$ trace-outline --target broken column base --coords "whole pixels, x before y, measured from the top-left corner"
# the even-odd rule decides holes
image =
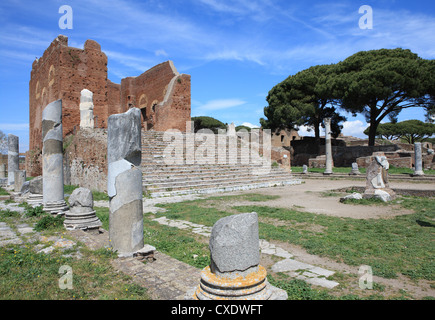
[[[272,286],[267,280],[267,272],[264,267],[260,266],[254,271],[242,276],[235,277],[233,276],[229,278],[217,275],[210,270],[210,266],[206,266],[201,272],[201,277],[200,284],[186,293],[185,299],[188,300],[286,300],[288,297],[286,291]]]
[[[64,215],[67,210],[68,212],[69,207],[68,206],[64,200],[62,200],[60,201],[43,203],[43,211],[53,214],[62,215]]]
[[[412,174],[410,175],[413,177],[420,177],[425,175],[423,171],[416,171]]]
[[[363,199],[367,199],[374,198],[382,200],[384,202],[393,201],[396,197],[396,193],[392,190],[388,188],[386,188],[382,189],[366,190],[364,194],[362,195]]]
[[[32,193],[28,195],[27,202],[30,206],[35,207],[44,205],[43,204],[43,195],[41,194],[32,194]]]
[[[146,244],[145,246],[140,249],[136,251],[132,252],[118,252],[118,257],[121,258],[129,258],[133,257],[139,260],[146,260],[150,262],[151,262],[155,260],[154,255],[156,248],[150,245]]]
[[[70,210],[65,213],[64,225],[67,230],[71,230],[80,229],[86,231],[98,230],[102,225],[101,221],[99,219],[96,215],[94,210],[90,210],[86,212],[73,212]]]

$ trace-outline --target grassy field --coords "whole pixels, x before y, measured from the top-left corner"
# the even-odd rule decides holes
[[[265,206],[257,206],[257,202],[270,200],[276,197],[256,194],[248,194],[239,196],[221,196],[198,200],[162,205],[168,211],[161,214],[146,214],[144,221],[145,242],[157,247],[160,251],[198,268],[203,268],[209,264],[209,252],[207,239],[184,230],[161,225],[150,219],[164,215],[170,219],[181,219],[208,226],[212,226],[218,219],[236,213],[256,211],[259,215],[259,234],[261,238],[271,241],[287,242],[302,247],[309,253],[332,259],[353,266],[368,265],[372,267],[374,275],[389,279],[395,279],[402,275],[417,283],[420,279],[435,283],[435,265],[433,259],[435,252],[433,241],[434,237],[435,201],[428,198],[402,197],[391,204],[414,210],[414,214],[385,219],[370,219],[366,220],[346,218],[340,218]],[[349,275],[338,272],[330,278],[344,284],[333,293],[323,289],[314,289],[303,281],[291,279],[283,274],[270,276],[271,283],[286,290],[292,299],[410,299],[405,291],[393,294],[384,292],[384,285],[377,284],[370,295],[350,293],[340,293],[350,279]],[[108,227],[108,210],[101,208],[97,212],[105,227]],[[377,205],[384,206],[388,204],[365,200],[360,203],[353,201],[350,205]],[[236,204],[242,200],[253,202],[248,206],[240,206]]]
[[[131,277],[124,275],[113,268],[110,262],[115,256],[111,250],[106,249],[90,250],[79,242],[74,248],[63,251],[56,249],[49,254],[37,253],[39,248],[50,245],[37,239],[28,241],[21,245],[8,245],[0,248],[0,300],[128,300],[149,300],[146,289],[134,283]],[[26,215],[12,211],[0,211],[0,221],[8,224],[12,229],[16,229],[16,224],[26,223],[30,225],[36,223],[36,229],[40,230],[42,235],[63,237],[65,232],[62,219],[58,219],[43,213],[37,209],[30,209]],[[59,273],[61,266],[68,266],[72,268],[73,289],[60,289],[59,281],[64,273]]]
[[[413,210],[413,214],[404,215],[382,219],[358,219],[334,217],[267,206],[267,201],[277,197],[258,194],[247,194],[235,196],[216,196],[205,199],[162,205],[168,211],[161,213],[144,215],[144,242],[154,246],[160,251],[197,268],[203,268],[210,263],[208,238],[187,231],[159,224],[151,219],[163,215],[170,219],[181,219],[212,227],[218,219],[232,214],[255,211],[259,214],[259,237],[268,241],[285,242],[298,246],[310,253],[352,266],[368,265],[372,267],[374,275],[387,279],[396,279],[404,277],[417,284],[421,281],[430,282],[435,289],[434,237],[435,199],[415,197],[400,197],[390,204],[363,201],[348,203],[350,211],[353,205],[368,205],[385,206],[392,205]],[[49,255],[35,253],[36,242],[30,244],[0,248],[0,299],[147,299],[146,290],[137,286],[127,277],[110,268],[110,260],[115,258],[110,250],[91,251],[78,244],[83,259],[65,257],[65,253],[56,251]],[[378,284],[368,293],[353,289],[350,283],[358,276],[338,272],[327,279],[339,281],[340,286],[333,290],[315,288],[303,281],[293,279],[284,274],[271,274],[267,277],[271,283],[287,291],[290,299],[413,299],[406,291],[388,292],[383,284]],[[59,266],[64,264],[69,265],[74,269],[74,290],[60,290],[57,284]],[[0,220],[12,225],[18,220],[23,219],[19,213],[1,211]],[[96,212],[104,227],[108,231],[109,209],[96,207]],[[49,221],[44,224],[40,232],[60,234],[64,232],[62,225],[51,230]],[[31,209],[26,221],[38,223],[45,217]],[[240,205],[241,201],[250,205]]]

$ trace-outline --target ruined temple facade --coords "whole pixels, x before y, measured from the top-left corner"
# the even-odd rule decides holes
[[[107,118],[113,114],[122,113],[133,107],[140,108],[142,115],[142,125],[145,130],[164,131],[170,129],[186,130],[186,121],[190,121],[191,107],[190,75],[178,73],[172,61],[167,61],[155,66],[136,77],[129,77],[122,79],[120,84],[114,83],[108,79],[107,65],[108,59],[98,43],[92,40],[86,40],[83,49],[68,47],[68,37],[59,35],[44,52],[42,57],[33,61],[29,87],[29,150],[26,160],[26,168],[32,177],[41,173],[38,155],[42,147],[42,110],[49,103],[58,99],[62,99],[62,108],[63,136],[73,133],[80,128],[80,93],[84,88],[93,92],[93,111],[95,128],[107,128]]]

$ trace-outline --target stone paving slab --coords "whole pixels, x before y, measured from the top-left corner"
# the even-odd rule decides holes
[[[153,299],[164,300],[183,300],[186,292],[194,286],[199,284],[201,270],[193,267],[157,251],[154,255],[155,261],[145,263],[134,258],[129,258],[117,259],[113,261],[113,265],[118,269],[131,276],[135,282],[148,288],[149,293]]]

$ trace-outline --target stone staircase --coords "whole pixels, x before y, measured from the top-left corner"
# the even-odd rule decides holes
[[[243,149],[243,143],[238,139],[236,148],[229,151],[226,147],[224,161],[220,158],[224,153],[218,153],[218,145],[214,145],[214,155],[210,156],[208,163],[199,163],[202,159],[194,159],[190,156],[196,152],[186,152],[186,135],[182,133],[176,141],[164,141],[164,132],[150,131],[142,131],[142,154],[143,188],[153,197],[159,197],[185,194],[206,193],[213,193],[229,191],[245,190],[258,188],[302,183],[299,179],[295,179],[290,173],[278,167],[270,166],[264,166],[260,163],[255,164],[250,161],[248,149]],[[203,142],[193,142],[192,145],[197,152],[198,147],[204,146]],[[217,141],[215,136],[209,135],[206,141]],[[173,149],[182,151],[177,153]]]

